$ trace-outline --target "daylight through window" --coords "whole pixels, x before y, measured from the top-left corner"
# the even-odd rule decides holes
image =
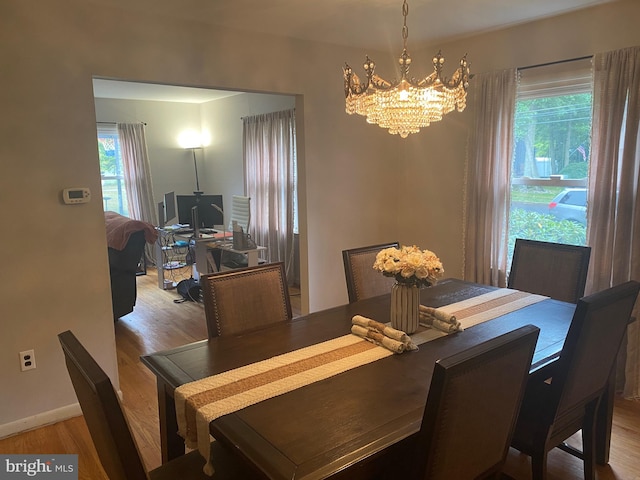
[[[119,138],[116,125],[104,124],[98,125],[98,146],[102,187],[103,207],[105,211],[114,211],[120,213],[121,215],[128,216],[128,207],[124,182],[124,178]]]
[[[514,130],[514,148],[511,173],[511,202],[508,229],[508,258],[511,259],[516,238],[522,238],[580,245],[586,244],[586,221],[588,173],[592,108],[592,84],[591,63],[589,59],[527,69],[520,71]]]

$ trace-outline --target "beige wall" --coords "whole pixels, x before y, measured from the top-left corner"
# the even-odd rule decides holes
[[[0,180],[1,220],[6,227],[2,245],[4,273],[0,296],[2,331],[0,338],[0,434],[65,416],[74,399],[55,334],[72,328],[115,381],[117,374],[106,256],[95,134],[95,116],[91,80],[92,76],[185,85],[295,94],[299,121],[302,281],[310,294],[303,304],[313,311],[347,301],[340,252],[344,248],[396,239],[437,251],[450,275],[459,276],[462,269],[462,177],[471,113],[455,114],[405,141],[344,113],[341,70],[344,60],[358,66],[366,52],[375,57],[380,75],[392,77],[389,71],[400,51],[380,53],[230,32],[201,24],[115,10],[104,4],[98,12],[80,0],[3,0],[0,4],[0,126],[3,175]],[[562,59],[640,43],[640,34],[631,21],[640,17],[639,2],[628,0],[584,12],[442,46],[451,66],[466,49],[475,72]],[[89,186],[96,197],[91,204],[64,206],[59,191],[68,186]],[[38,369],[21,374],[18,367],[18,351],[30,348],[36,351]],[[415,70],[434,53],[430,47],[420,55],[413,49]]]

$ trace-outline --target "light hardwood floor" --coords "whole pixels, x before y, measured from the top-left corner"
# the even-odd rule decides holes
[[[119,320],[115,325],[120,384],[123,395],[123,405],[147,469],[156,468],[160,463],[159,433],[155,378],[139,361],[140,355],[174,347],[206,338],[203,305],[190,302],[177,304],[172,301],[179,298],[175,290],[164,291],[158,288],[155,270],[149,269],[148,274],[138,277],[139,295],[135,311]],[[79,453],[79,479],[98,480],[107,478],[101,468],[83,418],[78,417],[0,440],[0,453]],[[640,403],[618,398],[615,405],[611,460],[609,466],[597,468],[597,480],[640,480]],[[549,460],[549,480],[579,480],[583,478],[581,461],[559,450],[553,450]],[[528,457],[511,450],[505,472],[515,479],[526,480],[531,478]],[[294,315],[300,314],[300,293],[293,290],[291,299]],[[173,272],[178,279],[189,275],[186,270]]]

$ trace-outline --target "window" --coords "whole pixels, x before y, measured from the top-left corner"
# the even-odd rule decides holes
[[[105,211],[115,211],[125,216],[129,216],[126,192],[124,184],[124,177],[119,138],[116,125],[102,124],[98,126],[98,146],[102,187],[103,207]]]
[[[508,259],[512,258],[515,239],[520,238],[580,245],[586,244],[586,221],[588,173],[590,142],[592,100],[591,59],[533,68],[520,71],[514,129],[514,148],[511,173],[511,202],[508,229]]]

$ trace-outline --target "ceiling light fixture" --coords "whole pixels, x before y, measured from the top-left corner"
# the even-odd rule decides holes
[[[434,72],[423,79],[417,80],[408,76],[411,59],[406,49],[408,34],[407,20],[408,12],[408,3],[404,0],[402,8],[404,23],[402,31],[403,43],[403,50],[399,59],[401,78],[399,82],[388,82],[374,73],[375,64],[367,55],[364,67],[367,77],[365,83],[361,83],[359,78],[346,63],[343,71],[347,113],[364,115],[368,123],[377,124],[381,127],[389,129],[389,134],[398,134],[405,139],[410,133],[414,133],[436,121],[440,121],[444,115],[455,109],[461,113],[466,107],[466,96],[470,75],[466,55],[460,60],[460,64],[450,80],[441,76],[445,59],[440,52],[433,58]]]

